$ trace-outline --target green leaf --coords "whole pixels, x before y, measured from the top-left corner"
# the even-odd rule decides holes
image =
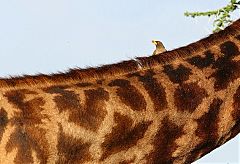
[[[236,10],[237,9],[239,9],[240,1],[240,0],[230,0],[229,4],[219,9],[205,12],[185,12],[184,15],[187,16],[192,16],[190,17],[194,18],[198,16],[207,16],[209,17],[214,16],[216,17],[213,23],[213,25],[215,29],[213,31],[215,32],[221,30],[232,22],[230,13]]]

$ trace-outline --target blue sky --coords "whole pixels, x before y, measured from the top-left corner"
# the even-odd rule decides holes
[[[93,66],[127,60],[136,56],[145,56],[152,53],[154,47],[151,43],[152,39],[161,39],[169,50],[197,40],[208,35],[211,31],[211,24],[208,18],[203,18],[193,19],[184,17],[183,13],[187,10],[191,11],[213,9],[223,6],[225,3],[221,1],[217,3],[213,0],[205,2],[198,0],[191,1],[185,0],[175,2],[171,1],[162,2],[155,0],[125,0],[117,1],[103,0],[99,1],[95,0],[90,0],[86,1],[80,0],[38,0],[33,1],[27,0],[11,0],[7,1],[0,1],[0,54],[2,59],[0,65],[1,72],[0,76],[23,74],[33,74],[39,72],[48,73],[78,66],[79,67]]]
[[[75,67],[98,66],[102,64],[107,64],[130,59],[139,56],[147,56],[152,53],[154,47],[151,42],[152,39],[158,39],[162,41],[167,49],[173,49],[190,43],[198,40],[210,34],[212,30],[212,20],[208,18],[199,18],[193,19],[182,16],[185,11],[201,11],[219,8],[225,5],[228,1],[221,1],[211,0],[207,1],[197,0],[166,1],[152,0],[123,0],[119,1],[107,0],[89,0],[85,1],[81,0],[12,0],[6,1],[0,0],[0,70],[1,68],[0,76],[42,73],[49,73],[66,70]],[[232,163],[237,162],[239,153],[237,138],[223,147],[215,151],[198,163],[216,162],[214,163],[227,162]],[[240,14],[234,13],[234,19],[238,18]]]

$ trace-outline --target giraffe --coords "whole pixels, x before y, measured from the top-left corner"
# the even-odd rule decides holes
[[[134,163],[141,164],[188,164],[202,157],[237,135],[240,129],[240,21],[239,19],[224,30],[207,37],[190,45],[149,57],[141,57],[131,60],[96,68],[74,69],[66,73],[43,75],[26,76],[0,79],[0,164],[55,163],[59,164],[72,163],[83,163],[90,164],[94,163],[109,164],[113,163],[126,164]]]

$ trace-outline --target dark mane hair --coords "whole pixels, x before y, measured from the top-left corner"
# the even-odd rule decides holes
[[[129,60],[114,64],[100,66],[100,67],[82,69],[76,68],[78,69],[71,69],[66,72],[58,72],[60,73],[45,75],[47,74],[30,75],[26,75],[7,78],[0,78],[0,87],[17,87],[17,86],[41,84],[50,83],[60,83],[68,81],[84,81],[94,79],[100,79],[105,78],[111,76],[115,76],[129,73],[138,71],[140,65],[141,70],[148,69],[157,65],[163,65],[169,63],[177,58],[184,58],[205,50],[209,48],[213,45],[219,44],[225,40],[238,35],[240,32],[240,19],[239,19],[223,30],[198,41],[182,47],[169,51],[164,52],[160,55],[156,55],[147,57],[139,57],[134,60]]]

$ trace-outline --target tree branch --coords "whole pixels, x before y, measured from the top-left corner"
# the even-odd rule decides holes
[[[239,8],[240,2],[240,0],[230,0],[229,4],[228,4],[224,7],[219,9],[205,12],[185,12],[184,15],[189,17],[190,16],[194,18],[198,16],[206,16],[211,17],[209,16],[214,16],[216,17],[213,24],[214,28],[213,32],[216,32],[221,30],[232,22],[231,15],[229,14]]]

